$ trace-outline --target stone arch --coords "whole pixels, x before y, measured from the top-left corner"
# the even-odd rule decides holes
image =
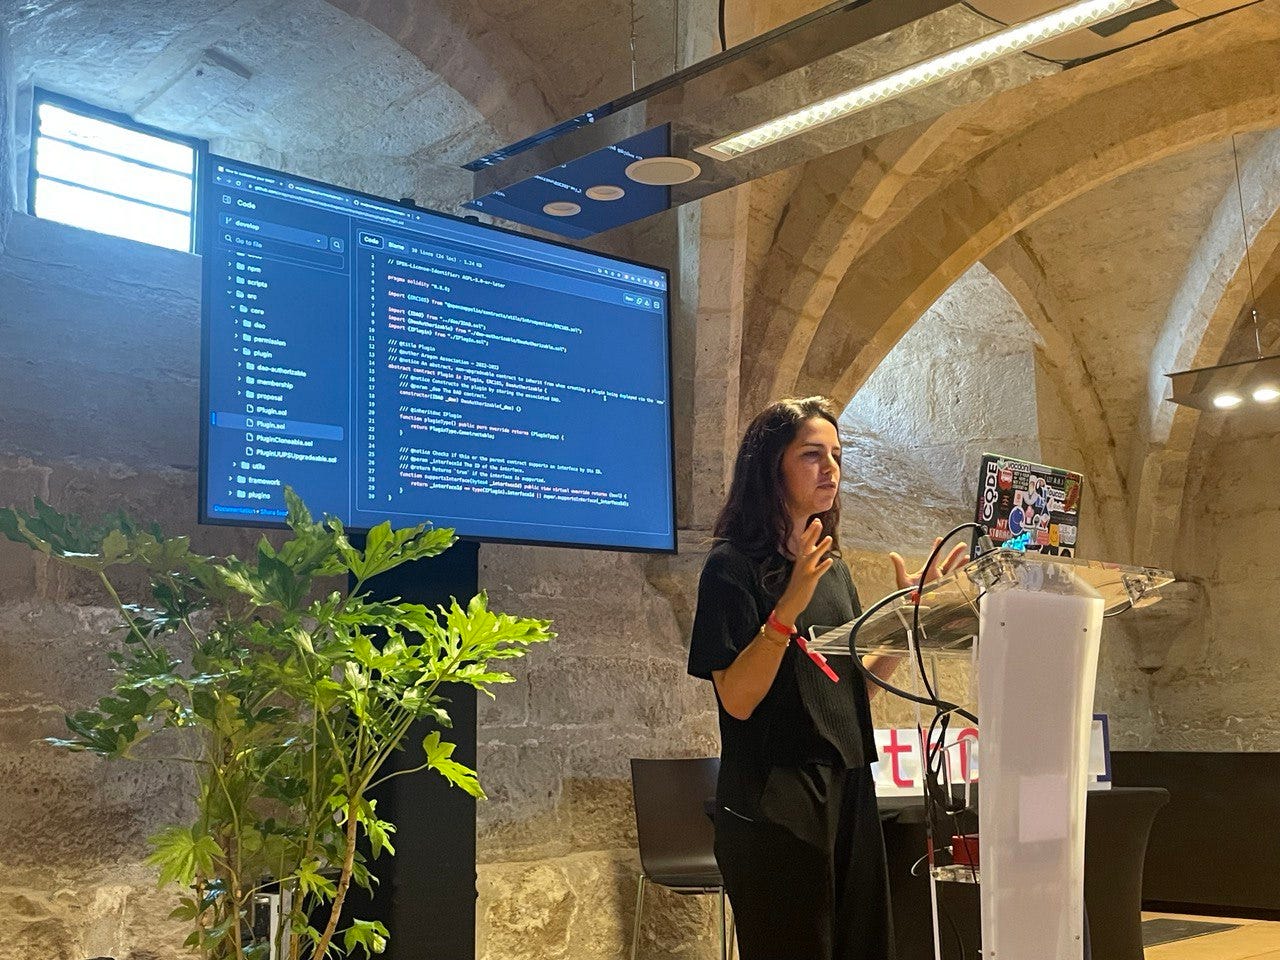
[[[861,249],[878,230],[880,220],[911,184],[911,179],[954,126],[954,120],[944,117],[922,130],[916,126],[809,162],[788,198],[747,308],[747,322],[755,342],[775,343],[824,314],[841,279]],[[744,357],[743,381],[751,384],[797,376],[801,355],[771,356],[759,350]],[[776,394],[756,390],[751,397],[756,408]],[[749,418],[754,406],[743,410],[744,421]]]
[[[980,454],[990,449],[1034,460],[1041,460],[1042,416],[1037,368],[1040,337],[1019,302],[984,263],[976,263],[943,294],[895,346],[841,412],[841,435],[845,447],[843,541],[862,549],[927,551],[934,536],[972,516],[977,490],[976,468]]]
[[[1106,556],[1119,560],[1127,558],[1131,543],[1129,508],[1123,494],[1124,484],[1115,456],[1116,447],[1095,382],[1085,365],[1074,332],[1055,323],[1053,318],[1060,315],[1051,290],[1036,280],[1043,280],[1043,274],[1024,245],[1015,242],[1001,245],[982,261],[1014,298],[1043,343],[1039,358],[1041,367],[1053,383],[1059,396],[1074,398],[1083,414],[1073,420],[1078,446],[1084,459],[1083,472],[1096,481],[1091,484],[1090,499],[1098,514],[1101,545]]]
[[[1147,404],[1142,423],[1144,435],[1129,474],[1138,479],[1133,495],[1134,556],[1146,562],[1168,564],[1174,561],[1173,554],[1190,480],[1197,471],[1189,464],[1198,433],[1207,428],[1216,436],[1216,424],[1195,410],[1165,402],[1166,373],[1218,363],[1251,293],[1239,199],[1234,181],[1225,192],[1191,260],[1178,293],[1174,297],[1152,355],[1148,376]],[[1242,161],[1241,176],[1250,256],[1259,270],[1280,252],[1280,130],[1269,131]]]
[[[917,179],[933,191],[907,206],[850,264],[820,316],[797,317],[782,342],[767,341],[774,376],[743,371],[750,392],[744,416],[771,396],[794,392],[827,392],[843,404],[907,327],[966,268],[1026,224],[1098,184],[1165,155],[1220,138],[1227,132],[1275,125],[1280,105],[1264,68],[1280,49],[1280,26],[1271,15],[1241,17],[1230,27],[1204,37],[1192,29],[1166,41],[1158,62],[1144,52],[1116,79],[1112,58],[996,97],[965,113],[937,162],[919,169]],[[1219,69],[1225,52],[1231,51],[1234,69],[1228,77]],[[1029,120],[1022,126],[996,123],[1005,113]],[[1062,105],[1062,97],[1081,91],[1076,99]],[[1001,139],[990,132],[1005,126]]]
[[[848,396],[916,317],[967,267],[1030,222],[1101,183],[1164,156],[1219,139],[1231,131],[1274,127],[1280,119],[1280,99],[1270,78],[1252,72],[1280,54],[1280,37],[1239,48],[1235,55],[1240,72],[1224,77],[1219,52],[1087,97],[1021,131],[970,166],[964,179],[953,181],[906,217],[855,262],[843,279],[809,343],[788,345],[805,353],[793,390],[827,389],[841,400]]]

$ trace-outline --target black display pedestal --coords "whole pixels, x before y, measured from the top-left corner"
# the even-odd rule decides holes
[[[396,777],[373,792],[379,817],[396,824],[394,857],[385,853],[369,867],[380,880],[372,899],[362,890],[352,886],[344,908],[344,928],[351,917],[381,920],[390,934],[385,960],[474,960],[476,900],[476,800],[432,771]],[[366,583],[371,599],[401,599],[434,607],[456,597],[463,606],[478,592],[478,543],[460,541],[440,556],[407,563]],[[453,728],[441,731],[444,740],[457,744],[452,758],[474,769],[476,762],[476,691],[467,685],[446,688]],[[425,760],[420,743],[436,726],[424,721],[415,725],[406,738],[406,748],[390,758],[384,772],[415,767]],[[362,538],[353,535],[353,542],[363,548]]]

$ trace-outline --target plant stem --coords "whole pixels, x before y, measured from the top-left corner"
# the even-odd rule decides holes
[[[157,651],[151,645],[147,638],[138,628],[133,618],[128,612],[120,597],[103,570],[99,569],[98,576],[104,587],[114,602],[121,615],[125,620],[130,632],[134,633],[150,657],[157,657]]]
[[[354,797],[350,797],[347,804],[346,848],[341,872],[327,925],[312,955],[313,960],[323,960],[328,950],[328,946],[336,929],[345,895],[349,886],[353,870],[356,845],[357,824]],[[363,791],[363,787],[354,794],[359,796]]]
[[[383,750],[379,752],[370,770],[376,772],[389,755],[396,749],[408,732],[415,718],[413,714],[409,713],[404,720],[400,721],[394,729],[394,733],[386,740]],[[434,678],[423,694],[424,699],[430,699],[443,681],[445,676],[453,673],[462,659],[462,648],[450,659],[444,671]]]
[[[430,763],[425,763],[411,768],[395,771],[371,783],[369,789],[372,790],[385,783],[391,779],[402,775],[420,772],[429,768]]]
[[[228,788],[221,768],[226,756],[226,750],[218,749],[218,761],[212,764],[213,773],[226,801],[234,832],[230,839],[233,850],[227,852],[227,860],[228,882],[225,894],[228,900],[232,916],[231,921],[234,934],[233,943],[237,960],[243,960],[243,948],[240,918],[243,893],[240,887],[242,872],[241,848],[242,830],[240,819],[235,803]]]

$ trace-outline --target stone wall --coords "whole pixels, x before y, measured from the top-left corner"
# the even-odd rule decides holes
[[[1273,410],[1242,411],[1216,416],[1219,422],[1201,433],[1204,480],[1193,493],[1186,512],[1177,569],[1190,579],[1198,607],[1172,625],[1157,672],[1153,673],[1154,741],[1159,750],[1280,751],[1280,721],[1274,708],[1280,697],[1280,672],[1277,668],[1280,610],[1280,576],[1271,557],[1280,536],[1280,503],[1275,490],[1274,465],[1280,462],[1280,433]]]
[[[188,255],[105,237],[16,214],[0,262],[0,337],[6,346],[0,378],[7,386],[0,414],[0,502],[29,507],[33,496],[94,518],[114,508],[157,521],[172,532],[191,531],[202,551],[222,552],[250,550],[255,537],[225,528],[195,528],[198,370],[198,260]],[[166,918],[174,896],[155,892],[154,872],[141,864],[147,835],[186,812],[188,785],[184,769],[171,764],[111,764],[47,747],[40,738],[64,734],[63,712],[87,706],[107,691],[107,655],[117,644],[109,632],[113,617],[97,584],[47,563],[37,554],[4,540],[0,549],[0,773],[9,787],[0,832],[0,959],[15,960],[37,956],[68,960],[98,955],[143,958],[173,956],[185,933]]]
[[[678,557],[490,546],[481,551],[482,581],[498,607],[554,620],[561,638],[515,666],[521,681],[480,708],[480,769],[493,798],[480,809],[479,949],[484,960],[530,957],[616,957],[630,936],[637,863],[627,764],[629,757],[710,755],[716,751],[714,703],[708,686],[684,676],[685,648],[706,531],[685,530]],[[16,215],[0,263],[0,329],[11,348],[0,371],[14,388],[0,413],[0,490],[6,503],[26,504],[35,494],[64,508],[92,514],[119,507],[195,536],[201,550],[244,551],[254,534],[194,525],[198,356],[198,261],[191,257]],[[10,955],[76,959],[98,953],[141,959],[171,953],[177,929],[157,922],[168,899],[155,893],[142,859],[146,834],[181,811],[186,787],[180,771],[132,769],[52,752],[37,740],[61,731],[61,713],[99,696],[108,618],[95,587],[42,565],[31,553],[0,543],[0,653],[13,667],[0,682],[0,741],[6,744],[4,768],[17,798],[0,821],[0,920],[20,932]],[[646,959],[712,957],[712,901],[655,894],[650,900],[641,948]],[[957,343],[962,319],[972,327],[984,279],[938,306],[905,350]],[[846,553],[865,598],[874,599],[893,587],[884,549],[921,549],[917,536],[860,544],[855,534]],[[967,383],[981,350],[957,348],[942,374]],[[875,713],[881,725],[911,723],[910,707],[879,697]],[[984,420],[949,424],[961,450],[984,439]],[[1035,346],[1026,327],[1022,341],[1004,353],[1024,376]],[[929,382],[916,382],[922,423],[931,422]],[[901,471],[915,493],[927,487],[909,461]],[[851,519],[861,512],[856,490],[848,505]],[[1047,403],[1025,385],[1033,410]],[[1037,442],[1032,431],[1015,439],[1019,445]]]
[[[1035,360],[1037,337],[1016,302],[983,265],[977,264],[938,299],[887,355],[840,416],[847,451],[844,460],[844,538],[862,547],[927,552],[935,536],[972,517],[981,454],[990,451],[1039,461],[1041,452]]]
[[[489,546],[481,551],[482,581],[499,608],[554,619],[561,639],[516,666],[522,680],[483,709],[480,737],[480,768],[494,799],[481,807],[481,931],[483,957],[613,956],[629,936],[637,859],[626,760],[632,756],[708,755],[716,752],[714,708],[706,686],[684,676],[684,646],[699,562],[699,535],[677,557]],[[0,261],[0,332],[7,346],[0,376],[9,388],[0,415],[0,499],[6,505],[29,505],[33,496],[90,516],[117,509],[160,522],[167,531],[191,533],[199,550],[223,552],[250,550],[257,533],[196,526],[199,265],[196,257],[102,236],[17,214]],[[104,692],[109,615],[96,588],[6,541],[0,550],[0,742],[6,747],[0,765],[14,793],[0,821],[0,925],[19,934],[0,945],[0,960],[34,955],[70,960],[97,954],[141,958],[173,955],[177,926],[156,922],[167,913],[168,894],[153,894],[143,838],[182,810],[187,786],[181,771],[110,764],[57,752],[38,741],[63,732],[62,712],[86,705]],[[710,900],[654,897],[647,914],[646,957],[699,957],[711,949]],[[542,921],[518,906],[533,887],[547,907]]]
[[[545,957],[615,958],[630,938],[638,866],[628,758],[706,756],[718,753],[714,700],[709,685],[686,676],[686,637],[691,626],[695,585],[706,545],[702,534],[685,533],[677,556],[651,556],[527,547],[483,548],[481,579],[496,606],[553,620],[560,637],[516,666],[522,681],[494,702],[481,702],[479,737],[480,774],[491,790],[491,802],[481,805],[478,841],[481,879],[480,956],[486,960]],[[658,895],[646,904],[641,957],[712,957],[712,899]]]
[[[973,516],[978,465],[982,452],[1004,453],[1088,473],[1075,420],[1076,412],[1044,369],[1043,343],[1011,294],[979,263],[952,285],[895,346],[841,414],[844,460],[842,533],[865,603],[890,591],[894,585],[884,553],[890,550],[926,555],[935,537]],[[1145,748],[1154,740],[1149,676],[1138,667],[1134,634],[1123,619],[1105,623],[1095,703],[1096,709],[1109,715],[1115,749]],[[914,725],[915,707],[885,696],[873,702],[877,725]],[[968,663],[948,663],[940,672],[945,697],[964,699],[968,692]],[[1084,556],[1100,557],[1098,519],[1087,502],[1080,543]],[[900,684],[909,676],[905,668],[897,674]]]
[[[481,769],[494,799],[481,807],[481,928],[483,956],[501,958],[565,949],[573,956],[613,955],[629,935],[636,864],[627,757],[716,752],[714,705],[705,686],[684,676],[684,645],[699,562],[697,535],[681,558],[485,546],[483,583],[501,608],[555,619],[561,640],[518,666],[522,681],[486,710],[481,719]],[[257,534],[196,526],[199,259],[95,234],[17,214],[0,261],[0,325],[7,347],[1,375],[9,388],[0,415],[0,497],[6,505],[29,505],[33,495],[88,516],[119,508],[194,537],[199,550],[244,552]],[[38,740],[63,732],[61,715],[102,695],[109,616],[97,591],[8,542],[1,544],[0,646],[11,668],[0,682],[0,740],[8,746],[2,763],[20,798],[0,821],[0,864],[6,872],[0,924],[12,919],[21,932],[14,957],[39,949],[51,957],[166,955],[177,928],[154,923],[166,898],[152,894],[143,838],[181,808],[186,786],[179,771],[152,773],[58,753]],[[657,898],[650,901],[647,956],[697,956],[709,946],[710,903],[703,898]],[[531,937],[530,920],[509,898],[524,898],[531,882],[549,899],[545,929]],[[668,238],[660,228],[641,240],[649,260]],[[599,582],[612,586],[606,599],[592,593]],[[615,696],[621,674],[628,695]]]
[[[481,579],[499,609],[554,619],[560,638],[515,666],[520,682],[480,705],[480,771],[492,798],[479,812],[479,954],[483,959],[619,957],[630,937],[637,865],[627,762],[631,756],[703,756],[717,751],[711,688],[684,675],[685,647],[705,541],[752,384],[738,374],[778,359],[749,336],[742,365],[744,300],[784,230],[797,170],[769,180],[765,206],[749,201],[754,185],[682,209],[600,245],[674,269],[677,448],[681,551],[673,557],[486,545],[481,552]],[[14,210],[14,60],[0,29],[0,378],[0,504],[28,504],[33,495],[90,515],[118,507],[194,536],[200,550],[242,553],[256,534],[195,526],[199,266],[196,258],[34,220]],[[181,770],[111,765],[50,750],[39,739],[62,731],[61,715],[100,696],[110,620],[95,587],[4,541],[0,546],[0,769],[11,789],[0,826],[0,956],[65,960],[105,953],[132,960],[174,956],[180,934],[142,861],[146,834],[184,810],[186,786]],[[992,448],[1079,469],[1085,452],[1079,404],[1048,372],[1042,341],[1006,290],[980,265],[960,279],[901,341],[846,410],[845,553],[867,602],[893,588],[887,549],[920,555],[935,534],[970,514],[977,452]],[[254,39],[260,20],[290,43],[244,53],[257,78],[224,110],[199,120],[217,150],[364,189],[451,207],[461,187],[405,147],[422,119],[460,159],[493,132],[409,52],[317,1],[306,8],[327,19],[301,24],[279,5],[221,4],[211,26],[201,4],[182,5],[193,21],[159,64],[104,56],[75,62],[70,77],[82,86],[152,104],[151,120],[181,125],[207,97],[200,51],[230,19],[247,18],[232,39]],[[1116,747],[1276,749],[1266,603],[1251,590],[1279,516],[1257,466],[1280,456],[1276,435],[1241,426],[1224,435],[1213,455],[1222,462],[1187,530],[1185,570],[1193,577],[1173,615],[1132,629],[1123,618],[1107,625],[1096,703],[1111,714]],[[387,78],[405,96],[404,110],[336,151],[323,149],[351,112],[270,117],[272,105],[298,93],[294,66],[325,67],[302,38],[344,36],[354,52],[395,59]],[[645,960],[714,957],[711,900],[653,894],[641,940]],[[694,58],[709,51],[711,6],[702,2],[698,31],[677,23],[677,41]],[[86,7],[71,5],[46,37],[50,59],[69,46]],[[880,725],[911,724],[913,708],[879,696],[874,713]],[[407,12],[395,39],[406,44],[433,32]],[[837,205],[820,163],[808,170],[822,183],[812,208]],[[640,17],[666,35],[666,3]],[[909,163],[884,179],[920,188]],[[960,667],[943,676],[947,693],[963,688]],[[845,196],[850,217],[875,220]],[[521,79],[522,96],[537,97],[535,83]],[[1178,634],[1179,643],[1159,645],[1161,631]],[[30,25],[43,7],[20,10]],[[1083,543],[1097,543],[1086,521]]]

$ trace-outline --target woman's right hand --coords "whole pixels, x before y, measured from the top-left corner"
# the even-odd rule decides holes
[[[833,543],[831,536],[822,537],[822,522],[816,517],[801,533],[795,554],[794,566],[787,586],[775,609],[778,616],[789,624],[794,624],[812,600],[818,582],[835,561],[827,554]]]

